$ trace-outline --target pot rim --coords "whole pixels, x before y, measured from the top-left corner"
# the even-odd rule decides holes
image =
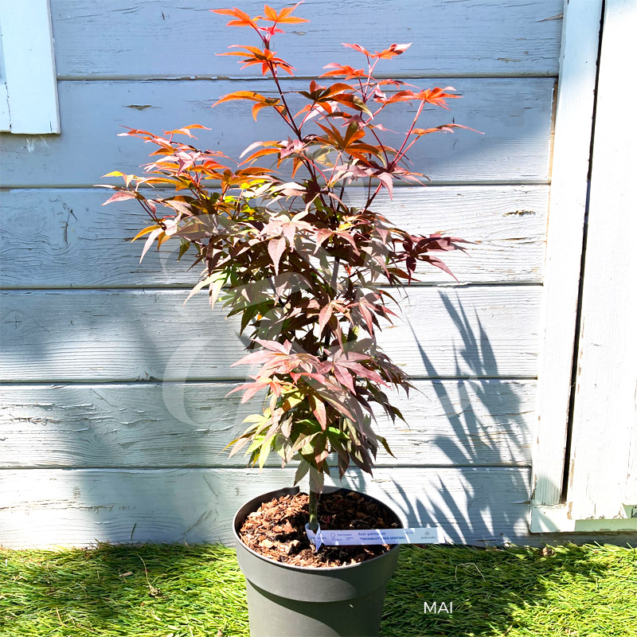
[[[241,544],[242,548],[254,556],[270,564],[293,571],[304,572],[319,572],[325,574],[333,572],[340,572],[346,570],[353,569],[372,562],[385,558],[400,549],[400,545],[396,544],[387,552],[365,561],[349,565],[328,567],[324,568],[311,566],[297,566],[275,561],[256,552],[245,544],[237,531],[237,519],[242,508],[260,496],[255,496],[247,501],[239,507],[233,517],[232,530],[235,540]],[[378,501],[377,499],[372,496],[344,487],[340,487],[330,492],[341,490],[346,490],[366,496]],[[264,496],[282,489],[277,489],[260,495]],[[299,493],[301,488],[297,487],[286,487],[289,489],[296,489]],[[396,517],[400,520],[391,507],[382,502],[396,515]]]

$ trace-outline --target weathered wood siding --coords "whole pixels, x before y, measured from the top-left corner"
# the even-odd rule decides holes
[[[392,62],[395,72],[406,77],[475,75],[480,76],[506,75],[557,76],[563,0],[491,0],[484,2],[433,0],[370,0],[366,3],[305,0],[301,14],[312,21],[288,29],[289,34],[277,42],[277,49],[285,59],[293,60],[299,76],[315,76],[321,65],[337,60],[352,64],[361,62],[355,53],[341,48],[340,43],[355,40],[365,46],[378,47],[387,42],[414,42],[410,54]],[[93,0],[50,0],[55,31],[57,65],[59,77],[66,79],[153,78],[218,78],[254,75],[254,68],[241,71],[233,60],[215,55],[238,41],[237,29],[222,29],[222,18],[209,16],[208,9],[230,6],[220,0],[108,0],[105,8],[97,7]],[[240,7],[252,15],[262,13],[262,0],[244,0]]]
[[[0,261],[0,286],[5,289],[68,288],[169,287],[192,286],[193,274],[185,260],[177,263],[169,241],[160,252],[151,251],[139,262],[140,247],[129,243],[146,221],[146,214],[135,206],[115,203],[103,208],[105,192],[98,189],[13,189],[2,194],[2,211],[0,215]],[[424,188],[400,188],[395,190],[393,200],[383,193],[377,197],[377,209],[397,223],[416,232],[430,232],[432,228],[476,242],[470,248],[470,255],[451,253],[445,256],[445,261],[462,284],[541,283],[549,186],[506,186],[447,186]],[[450,277],[438,269],[421,267],[419,271],[422,284],[449,284]],[[350,196],[350,203],[357,204],[355,193]]]
[[[139,382],[129,383],[0,386],[0,430],[2,438],[2,463],[5,468],[53,467],[86,468],[134,468],[206,466],[245,467],[241,455],[230,458],[222,451],[228,440],[241,430],[243,418],[259,409],[257,403],[240,404],[240,394],[226,395],[238,385],[230,382]],[[404,466],[418,466],[426,463],[441,466],[496,466],[525,465],[529,463],[531,442],[526,420],[534,406],[535,382],[507,380],[418,380],[410,398],[400,393],[395,402],[410,423],[395,425],[379,415],[379,430],[387,439],[399,463]],[[385,453],[378,456],[378,465],[391,465],[397,462]]]
[[[60,137],[1,135],[0,298],[0,544],[11,546],[83,545],[95,541],[228,541],[229,521],[238,504],[260,491],[290,484],[293,470],[269,467],[260,475],[220,452],[258,401],[240,407],[237,397],[222,398],[248,371],[230,367],[242,350],[234,325],[197,298],[182,306],[192,275],[169,254],[152,254],[138,265],[139,247],[128,242],[143,221],[133,206],[100,207],[106,194],[91,187],[114,168],[130,171],[146,160],[147,147],[136,140],[116,137],[123,124],[154,130],[201,122],[213,129],[200,135],[200,144],[238,154],[253,140],[284,132],[265,112],[255,126],[247,109],[231,106],[210,110],[213,100],[237,86],[233,78],[244,77],[265,92],[269,86],[216,54],[243,36],[206,11],[222,4],[205,0],[115,0],[100,4],[85,0],[51,0],[62,127]],[[432,188],[398,187],[393,201],[379,197],[379,210],[414,232],[444,231],[476,242],[467,256],[453,254],[447,260],[461,284],[435,270],[422,271],[422,283],[410,290],[404,319],[382,336],[387,350],[413,377],[418,392],[398,399],[410,426],[380,423],[398,458],[382,456],[373,479],[353,472],[349,483],[392,502],[410,524],[440,524],[452,542],[497,542],[526,535],[540,299],[549,190],[553,101],[560,43],[562,0],[500,0],[479,4],[438,0],[357,3],[309,0],[302,13],[314,21],[281,39],[280,53],[294,62],[300,76],[318,76],[324,63],[355,60],[339,43],[353,39],[349,26],[356,21],[363,45],[414,41],[409,53],[387,63],[387,70],[420,85],[453,86],[466,97],[453,103],[453,112],[426,111],[428,126],[455,120],[485,133],[432,136],[412,157],[416,168],[434,180]],[[409,114],[405,110],[388,127],[400,129]],[[241,6],[259,12],[262,3],[249,0]],[[285,80],[292,91],[300,81]]]
[[[211,311],[205,294],[195,296],[185,306],[186,290],[36,290],[2,292],[3,319],[0,329],[3,347],[0,375],[2,381],[119,381],[247,378],[249,366],[231,367],[243,355],[244,344],[238,335],[238,320],[226,319],[221,305]],[[536,286],[470,286],[451,289],[424,287],[411,289],[402,304],[402,317],[382,332],[379,341],[389,355],[413,377],[533,377],[535,370],[540,289]]]
[[[2,517],[3,542],[7,545],[29,546],[47,544],[81,544],[98,541],[185,541],[189,543],[216,540],[231,542],[231,518],[242,503],[269,488],[275,489],[291,485],[295,469],[264,469],[261,481],[255,479],[255,472],[243,469],[184,468],[155,470],[104,469],[86,470],[33,469],[28,471],[0,471],[0,492],[3,504]],[[435,520],[442,526],[448,539],[460,543],[480,540],[497,544],[510,536],[525,533],[528,504],[522,496],[529,488],[529,470],[523,467],[495,468],[402,468],[378,469],[373,479],[354,470],[345,482],[348,486],[365,491],[390,503],[408,524],[425,525]]]
[[[63,81],[59,83],[59,102],[63,133],[60,137],[40,136],[7,136],[3,141],[0,168],[4,187],[53,186],[92,186],[116,166],[124,172],[139,172],[139,165],[148,162],[149,147],[139,140],[117,136],[125,126],[159,131],[202,121],[213,130],[196,132],[201,145],[212,149],[222,147],[227,154],[238,157],[248,145],[264,136],[275,139],[288,136],[285,125],[276,114],[264,110],[255,123],[248,107],[226,104],[211,110],[211,105],[223,95],[236,90],[237,83],[225,81]],[[448,123],[452,117],[484,133],[440,134],[415,147],[410,154],[414,169],[425,174],[435,183],[547,183],[549,176],[549,155],[553,80],[548,78],[510,78],[458,79],[450,78],[418,80],[424,85],[436,84],[453,85],[465,98],[454,101],[452,114],[442,109],[426,109],[427,122],[433,126]],[[395,118],[381,120],[393,129],[406,130],[412,117],[406,104],[395,108]],[[268,94],[268,81],[245,81],[241,87]],[[295,80],[285,82],[288,90],[305,89],[305,84]],[[290,108],[295,111],[295,100],[291,99]]]

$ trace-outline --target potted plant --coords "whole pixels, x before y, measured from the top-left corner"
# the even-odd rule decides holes
[[[272,50],[272,41],[282,25],[308,22],[292,14],[297,5],[276,11],[266,5],[263,16],[252,17],[237,8],[213,11],[231,17],[228,26],[247,27],[256,34],[258,46],[239,46],[222,55],[238,56],[245,66],[256,66],[273,84],[271,93],[240,90],[220,98],[214,106],[237,100],[251,102],[253,118],[266,109],[281,119],[289,134],[285,140],[257,141],[245,150],[238,164],[218,150],[199,150],[177,136],[192,138],[195,125],[159,134],[131,129],[121,135],[138,137],[157,146],[142,176],[109,173],[125,179],[108,202],[136,199],[153,221],[134,238],[147,236],[142,257],[155,242],[158,248],[171,238],[180,241],[179,260],[190,248],[203,273],[188,297],[207,287],[211,306],[222,301],[228,316],[240,316],[240,331],[250,330],[250,353],[236,364],[260,365],[250,382],[240,386],[244,402],[260,392],[265,396],[262,410],[246,419],[248,427],[231,445],[233,454],[244,448],[251,464],[263,467],[273,451],[284,464],[298,460],[295,485],[309,473],[309,495],[292,488],[264,494],[243,506],[234,521],[239,561],[247,579],[252,635],[375,635],[378,631],[386,584],[396,565],[398,547],[324,547],[315,552],[305,533],[305,523],[311,528],[386,528],[400,525],[399,519],[385,504],[347,489],[319,496],[333,460],[341,478],[352,464],[370,474],[380,446],[391,452],[384,438],[373,430],[375,407],[394,419],[403,417],[386,392],[390,389],[412,387],[407,377],[378,346],[377,334],[398,308],[388,287],[412,283],[419,261],[449,271],[435,253],[460,249],[462,240],[434,234],[422,237],[398,228],[372,208],[377,196],[384,188],[391,198],[394,181],[419,182],[421,175],[408,169],[408,151],[425,135],[465,128],[454,123],[434,128],[416,127],[426,104],[445,108],[447,99],[457,97],[450,88],[417,89],[398,80],[375,78],[377,64],[403,54],[409,46],[394,44],[376,53],[349,43],[365,60],[364,69],[331,63],[322,77],[331,79],[327,87],[313,80],[306,91],[287,91],[280,76],[294,70]],[[405,103],[417,105],[413,120],[404,135],[395,135],[381,124],[387,109]],[[353,206],[345,196],[356,191]]]

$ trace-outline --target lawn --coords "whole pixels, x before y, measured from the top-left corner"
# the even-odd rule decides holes
[[[608,637],[637,635],[637,549],[590,545],[582,547],[571,545],[553,549],[517,548],[484,550],[460,547],[402,548],[399,568],[389,587],[381,635],[388,637],[463,636],[529,636]],[[35,551],[0,551],[0,636],[5,637],[68,637],[98,635],[106,637],[236,637],[249,635],[242,575],[237,566],[233,549],[217,546],[148,545],[142,546],[101,546],[91,550]],[[424,613],[424,603],[445,604],[452,613]]]

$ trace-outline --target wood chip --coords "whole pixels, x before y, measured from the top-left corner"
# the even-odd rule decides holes
[[[357,546],[333,547],[323,546],[317,553],[307,538],[305,527],[308,517],[309,496],[302,494],[282,496],[264,504],[246,518],[239,532],[240,537],[248,547],[267,558],[291,565],[327,568],[357,563],[376,557],[390,550],[390,546]],[[319,503],[319,520],[323,529],[341,530],[383,528],[397,528],[401,524],[390,509],[354,492],[342,491],[323,495]]]

